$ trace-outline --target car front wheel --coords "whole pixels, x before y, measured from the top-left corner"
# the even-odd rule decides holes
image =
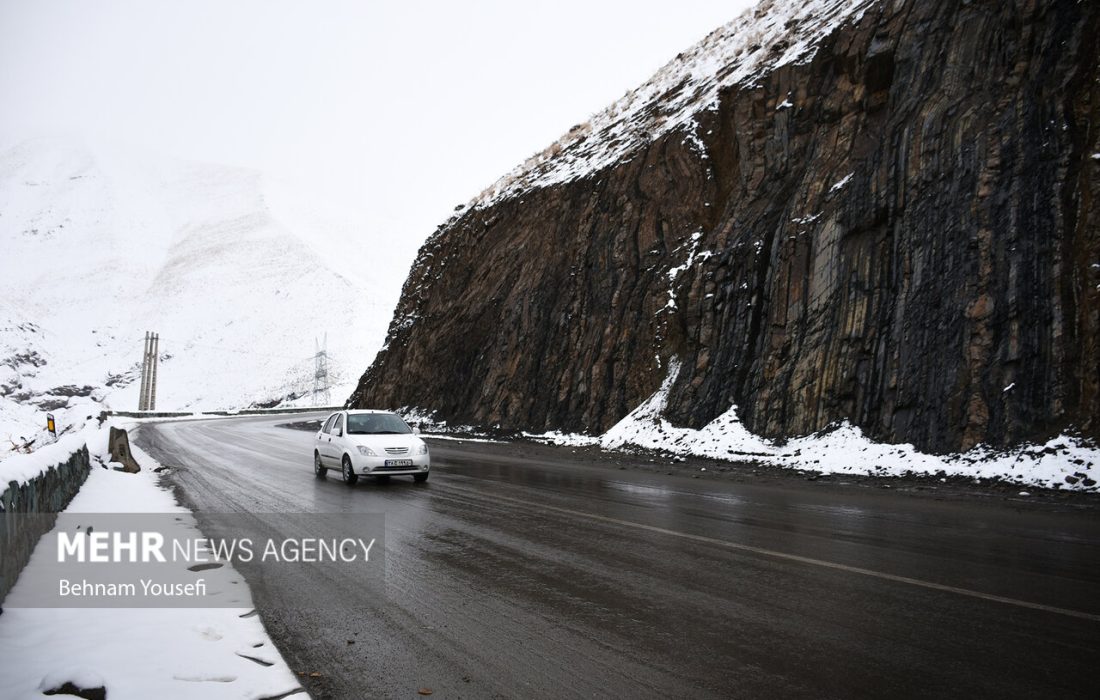
[[[315,474],[318,478],[324,478],[327,473],[327,469],[323,465],[319,453],[315,452],[314,460]]]
[[[343,480],[347,485],[352,486],[356,484],[358,480],[358,476],[354,471],[350,457],[344,455],[342,462],[342,468]]]
[[[424,472],[426,473],[414,474],[413,476],[414,482],[419,483],[423,483],[427,481],[430,473]]]

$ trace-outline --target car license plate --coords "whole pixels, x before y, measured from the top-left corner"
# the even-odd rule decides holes
[[[385,461],[385,466],[390,467],[412,466],[413,464],[412,460],[408,459],[392,459]]]

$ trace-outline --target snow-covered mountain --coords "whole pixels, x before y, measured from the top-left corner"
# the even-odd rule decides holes
[[[641,147],[675,130],[688,133],[701,153],[706,153],[698,126],[701,113],[717,110],[720,90],[750,83],[782,66],[809,62],[819,47],[820,40],[844,24],[857,21],[876,0],[763,0],[673,59],[644,84],[626,94],[587,121],[578,124],[543,151],[528,158],[472,200],[470,208],[484,208],[504,198],[537,188],[571,181],[599,171],[636,154]]]
[[[168,159],[124,147],[63,140],[32,140],[0,154],[0,442],[41,422],[43,411],[81,405],[96,399],[116,409],[136,409],[144,332],[159,332],[161,358],[156,405],[161,410],[226,408],[268,403],[312,388],[314,341],[327,335],[331,372],[351,383],[356,369],[372,358],[384,338],[385,328],[418,242],[383,232],[365,231],[350,219],[246,169]],[[342,401],[348,389],[334,388],[332,401]]]

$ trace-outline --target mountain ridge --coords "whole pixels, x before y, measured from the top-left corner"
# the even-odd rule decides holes
[[[764,0],[716,30],[660,68],[653,77],[584,122],[578,124],[545,149],[520,164],[472,200],[468,206],[483,209],[502,196],[574,179],[610,166],[633,150],[673,130],[684,129],[700,149],[704,146],[696,133],[696,115],[717,105],[719,90],[748,81],[780,66],[806,60],[816,49],[811,37],[827,33],[846,21],[858,17],[878,0]]]

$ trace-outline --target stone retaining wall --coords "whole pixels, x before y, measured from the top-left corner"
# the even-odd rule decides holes
[[[0,603],[4,599],[28,561],[41,536],[53,528],[57,513],[65,509],[86,479],[91,468],[88,448],[84,446],[65,461],[52,467],[35,478],[22,483],[11,481],[0,496]]]

